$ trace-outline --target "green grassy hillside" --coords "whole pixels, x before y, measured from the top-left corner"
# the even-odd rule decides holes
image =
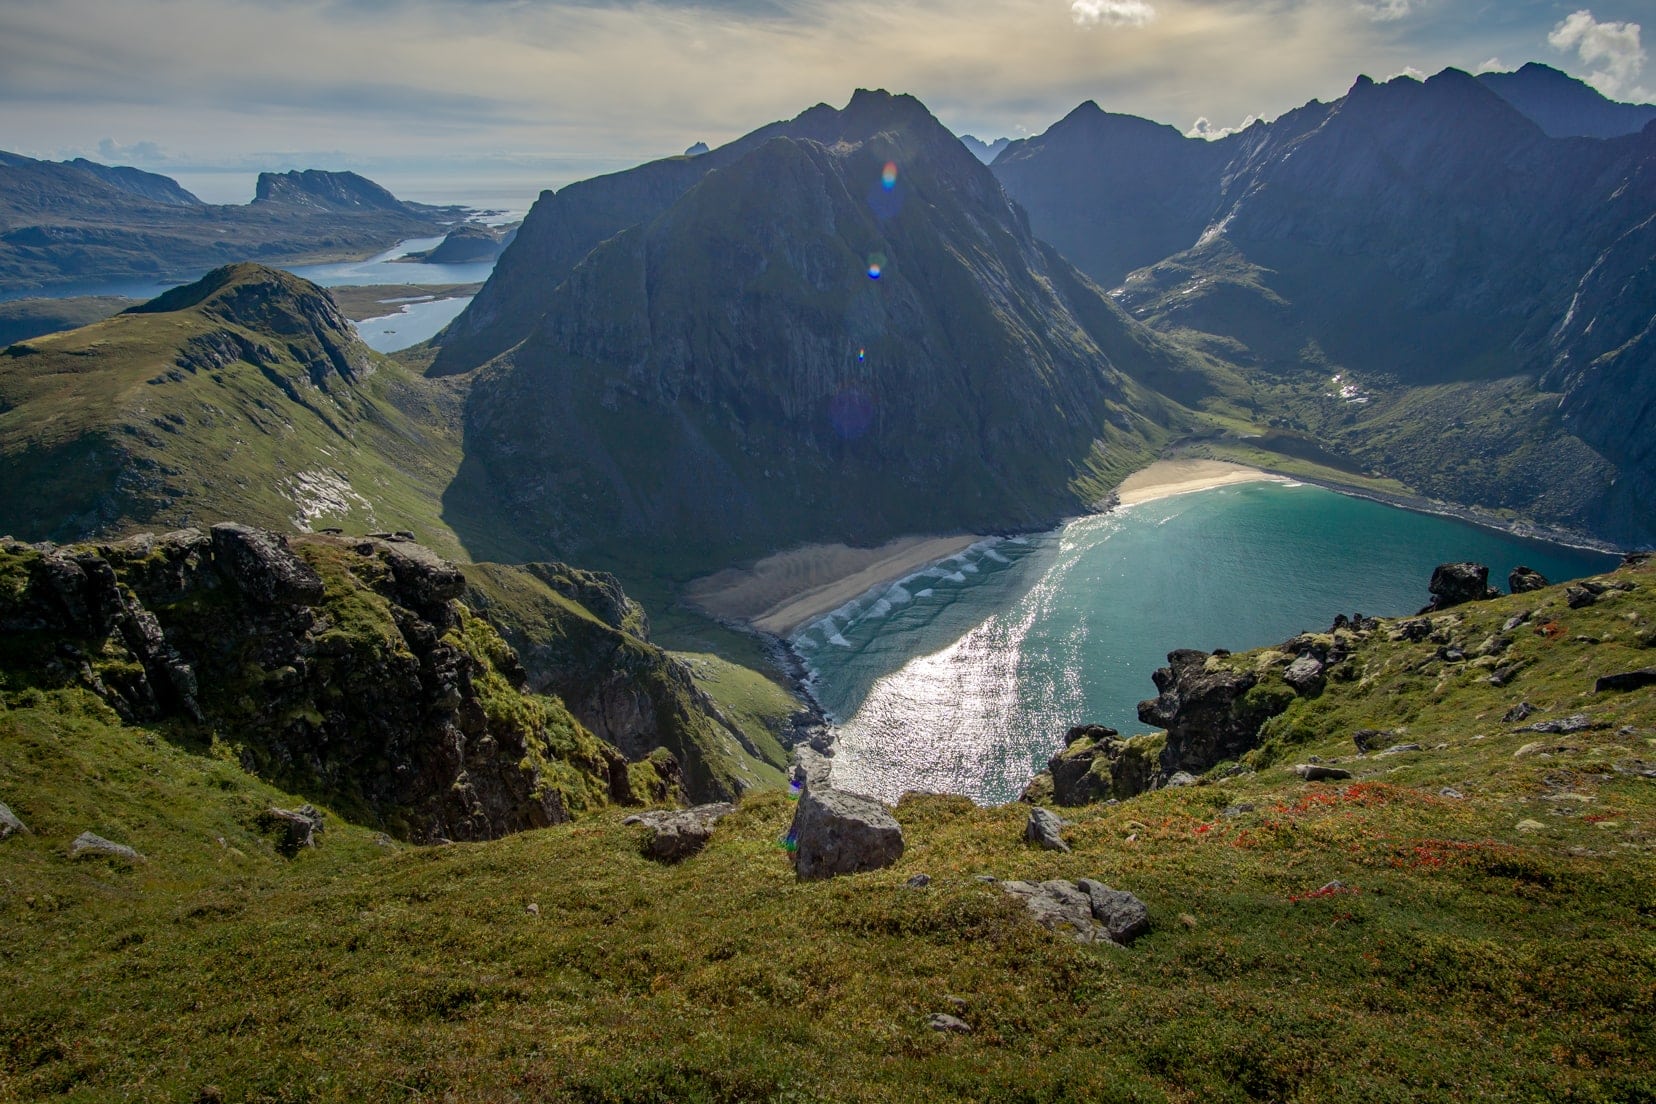
[[[285,860],[254,825],[266,803],[294,803],[222,758],[186,750],[145,728],[124,726],[78,691],[5,690],[0,718],[0,797],[33,831],[0,841],[0,1099],[235,1101],[598,1100],[1640,1101],[1656,1098],[1656,916],[1650,876],[1656,821],[1656,703],[1650,689],[1594,692],[1597,677],[1653,664],[1656,569],[1643,565],[1597,581],[1632,586],[1572,609],[1563,587],[1453,609],[1431,626],[1450,641],[1410,640],[1396,621],[1371,629],[1318,695],[1295,700],[1268,727],[1251,771],[1065,812],[1069,855],[1023,844],[1024,806],[977,809],[961,798],[910,795],[897,809],[909,849],[892,869],[824,882],[796,883],[779,844],[794,808],[781,793],[749,796],[701,854],[670,868],[641,858],[636,831],[611,812],[493,842],[407,849],[332,817],[320,847]],[[1146,901],[1154,929],[1127,949],[1074,943],[1039,928],[983,874],[1005,879],[1095,876]],[[1438,650],[1508,634],[1503,658],[1520,669],[1500,688],[1477,661],[1440,658]],[[85,828],[139,848],[148,862],[67,858],[68,842]],[[1377,728],[1421,751],[1358,756],[1351,732]],[[1312,757],[1351,770],[1350,780],[1307,784],[1289,768]],[[1223,662],[1274,671],[1282,653],[1268,648]],[[1588,727],[1560,735],[1523,729],[1578,713]],[[926,1026],[931,1012],[956,1014],[971,1033],[939,1033]]]

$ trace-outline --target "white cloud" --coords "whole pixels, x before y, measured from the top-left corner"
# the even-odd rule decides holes
[[[1410,14],[1413,6],[1413,0],[1360,0],[1359,6],[1373,21],[1382,22],[1399,20]]]
[[[1089,27],[1101,24],[1112,26],[1145,26],[1156,17],[1155,8],[1144,0],[1073,0],[1070,9],[1073,20],[1078,26]]]
[[[1418,68],[1406,65],[1400,70],[1386,79],[1390,80],[1402,77],[1418,81],[1423,81],[1427,78],[1425,72]]]
[[[151,141],[141,141],[128,145],[121,144],[106,136],[97,143],[97,159],[108,164],[163,164],[169,159],[166,153],[158,143]]]
[[[1646,98],[1651,93],[1635,85],[1648,57],[1641,44],[1641,26],[1632,22],[1598,22],[1589,9],[1577,11],[1558,23],[1548,35],[1548,42],[1553,48],[1567,53],[1574,51],[1585,64],[1598,67],[1584,79],[1610,98]]]
[[[1494,72],[1505,72],[1510,71],[1510,67],[1497,56],[1492,56],[1475,67],[1475,74],[1480,74]]]
[[[1184,133],[1186,137],[1203,139],[1213,141],[1246,130],[1260,120],[1261,116],[1249,113],[1240,124],[1234,127],[1218,127],[1205,116],[1198,117],[1189,130]]]

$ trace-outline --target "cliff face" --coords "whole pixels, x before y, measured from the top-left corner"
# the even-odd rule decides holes
[[[197,530],[65,548],[8,543],[0,551],[0,615],[7,678],[46,686],[78,684],[93,690],[129,722],[168,722],[181,742],[226,745],[250,772],[328,804],[353,819],[417,842],[489,838],[558,822],[598,805],[665,795],[672,782],[651,764],[633,764],[578,723],[557,700],[530,693],[517,658],[493,630],[458,602],[466,583],[456,569],[415,544],[312,536],[294,540],[230,523]]]

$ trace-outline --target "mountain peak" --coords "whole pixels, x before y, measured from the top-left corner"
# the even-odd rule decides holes
[[[387,189],[356,173],[310,169],[276,173],[260,173],[256,184],[255,203],[281,204],[334,211],[377,210],[402,211],[406,206]]]
[[[1656,105],[1625,104],[1612,101],[1584,82],[1552,67],[1531,61],[1515,72],[1482,74],[1477,80],[1532,120],[1551,137],[1588,137],[1607,138],[1636,133],[1656,116]]]

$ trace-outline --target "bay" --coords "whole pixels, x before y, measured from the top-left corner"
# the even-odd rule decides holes
[[[1242,650],[1280,642],[1302,631],[1326,629],[1337,614],[1406,615],[1426,604],[1431,570],[1440,563],[1467,559],[1487,564],[1497,586],[1521,563],[1557,581],[1609,570],[1617,557],[1533,540],[1308,486],[1254,483],[1166,498],[1074,521],[1050,533],[982,543],[955,558],[849,605],[797,632],[791,642],[806,663],[814,691],[839,730],[835,784],[893,801],[908,789],[960,793],[985,804],[1012,800],[1059,747],[1069,726],[1100,722],[1128,734],[1149,730],[1136,717],[1136,702],[1156,694],[1150,676],[1174,648]]]

